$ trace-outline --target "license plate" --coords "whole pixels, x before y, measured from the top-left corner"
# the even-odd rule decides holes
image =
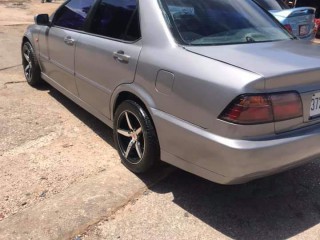
[[[316,116],[320,115],[320,92],[316,92],[318,93],[313,94],[311,101],[310,110],[310,118],[312,118]]]
[[[299,34],[300,36],[304,36],[308,34],[309,33],[309,29],[308,25],[300,25],[299,28]]]

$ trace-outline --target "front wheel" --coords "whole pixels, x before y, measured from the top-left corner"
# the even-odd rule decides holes
[[[36,58],[35,52],[30,42],[26,42],[23,44],[22,51],[22,63],[25,77],[29,85],[34,86],[38,86],[41,82],[41,73],[40,68],[38,62]]]
[[[156,132],[152,122],[146,111],[138,104],[133,101],[127,100],[120,104],[116,111],[114,119],[114,140],[123,164],[130,170],[135,173],[141,173],[145,172],[154,166],[159,161],[160,155],[160,148]]]

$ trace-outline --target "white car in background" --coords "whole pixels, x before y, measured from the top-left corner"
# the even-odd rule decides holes
[[[259,5],[271,13],[287,30],[297,37],[301,39],[312,39],[316,36],[314,31],[315,25],[314,21],[315,19],[315,13],[316,9],[311,7],[306,7],[290,8],[281,0],[255,0]]]

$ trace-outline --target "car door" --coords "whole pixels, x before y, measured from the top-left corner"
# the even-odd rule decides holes
[[[89,18],[91,19],[88,30],[89,34],[82,34],[77,43],[75,57],[75,75],[80,98],[104,115],[110,117],[109,103],[111,95],[115,88],[121,84],[133,82],[135,74],[138,58],[141,50],[139,14],[137,0],[101,0],[95,10]]]
[[[80,35],[83,30],[86,18],[90,10],[94,0],[70,0],[57,11],[53,19],[51,27],[46,34],[47,36],[48,50],[49,60],[48,65],[45,69],[45,74],[64,88],[73,94],[78,95],[74,74],[74,59],[75,47]]]

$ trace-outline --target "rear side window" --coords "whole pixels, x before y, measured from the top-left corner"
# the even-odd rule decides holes
[[[92,5],[94,1],[95,0],[71,0],[59,10],[54,18],[54,25],[57,26],[73,29],[78,30],[82,30],[84,25],[85,20]]]
[[[138,9],[137,0],[101,0],[101,1],[92,19],[91,28],[90,32],[104,36],[117,39],[129,41],[135,41],[141,37],[140,30],[140,26]]]

